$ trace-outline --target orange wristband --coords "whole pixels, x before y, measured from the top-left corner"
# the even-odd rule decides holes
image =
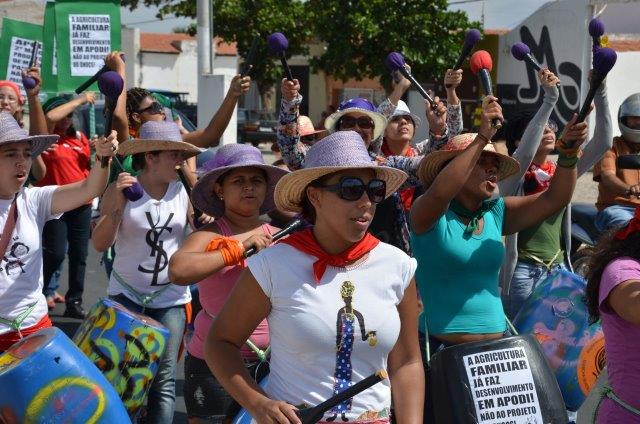
[[[230,266],[238,264],[244,259],[243,252],[244,254],[244,248],[241,242],[229,237],[213,238],[208,244],[204,252],[220,251],[226,266]]]

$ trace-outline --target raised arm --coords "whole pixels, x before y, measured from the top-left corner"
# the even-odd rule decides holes
[[[249,76],[242,77],[239,75],[235,75],[232,80],[228,91],[221,105],[206,128],[197,130],[187,134],[183,135],[183,140],[202,148],[212,147],[218,145],[221,137],[226,129],[233,114],[239,98],[249,91],[251,80]]]
[[[250,270],[246,269],[241,275],[224,306],[216,318],[205,341],[205,360],[215,376],[225,389],[236,401],[250,412],[252,417],[261,417],[261,422],[298,423],[301,421],[295,415],[295,408],[285,402],[270,399],[264,391],[251,377],[240,355],[240,349],[261,321],[267,317],[271,309],[270,300],[260,287]],[[239,319],[237,312],[240,310],[244,311]]]
[[[577,165],[579,177],[592,168],[604,155],[613,146],[613,130],[607,95],[606,79],[598,89],[594,98],[595,110],[595,125],[593,138],[586,144],[583,150],[583,154]]]
[[[543,102],[538,110],[527,126],[523,134],[519,144],[512,157],[519,162],[520,168],[518,173],[504,180],[499,182],[499,188],[502,196],[511,196],[516,195],[519,186],[522,184],[524,176],[531,164],[539,147],[545,128],[559,96],[557,85],[560,79],[547,69],[543,69],[537,73],[544,92]]]
[[[126,110],[126,98],[127,94],[126,83],[125,64],[121,57],[121,52],[115,51],[109,53],[105,59],[105,64],[112,70],[118,73],[126,84],[117,100],[113,113],[112,128],[118,132],[118,141],[122,142],[127,140],[129,137],[129,131],[128,120]]]
[[[411,227],[418,234],[428,231],[446,211],[451,201],[455,197],[466,182],[479,158],[482,151],[489,140],[494,136],[496,131],[491,125],[492,119],[497,118],[502,119],[502,109],[494,96],[486,96],[481,107],[483,108],[480,130],[474,141],[460,154],[454,158],[442,169],[424,194],[414,201],[411,210]]]
[[[447,97],[447,122],[448,136],[452,137],[461,133],[463,128],[462,112],[461,103],[457,95],[456,90],[462,81],[463,72],[462,69],[455,70],[447,69],[444,80]]]
[[[87,103],[95,103],[95,94],[92,92],[85,92],[66,103],[55,108],[46,113],[46,117],[48,130],[48,133],[52,133],[57,123],[74,112],[76,108]]]
[[[41,135],[48,134],[48,130],[46,117],[39,99],[39,94],[42,82],[39,68],[34,67],[22,72],[24,76],[28,76],[32,78],[36,81],[36,85],[31,89],[26,89],[29,109],[29,135]]]
[[[51,214],[57,214],[62,213],[79,207],[89,202],[94,198],[100,196],[106,187],[109,171],[109,167],[103,167],[98,165],[92,168],[87,178],[78,182],[60,186],[55,191],[52,199]],[[108,138],[102,137],[95,144],[97,157],[110,157],[114,155],[117,149],[118,144],[116,131],[112,131]]]
[[[122,218],[122,216],[127,200],[123,193],[124,189],[131,186],[137,182],[136,178],[125,172],[121,172],[118,176],[116,180],[108,186],[102,197],[100,204],[100,215],[92,232],[92,242],[95,249],[99,252],[105,251],[115,243],[117,234]]]
[[[283,79],[281,85],[281,91],[282,95],[279,119],[280,126],[277,129],[277,142],[281,152],[282,158],[285,163],[291,170],[295,170],[299,169],[303,166],[308,146],[301,142],[298,130],[298,126],[299,106],[302,101],[302,97],[299,93],[300,85],[297,79],[290,81]]]
[[[513,234],[531,226],[547,218],[560,210],[570,202],[577,178],[577,164],[581,146],[588,136],[587,122],[575,123],[578,115],[574,114],[573,118],[566,124],[563,136],[556,142],[556,149],[560,152],[556,170],[548,189],[542,193],[526,196],[504,197],[506,210],[503,231],[504,235]]]

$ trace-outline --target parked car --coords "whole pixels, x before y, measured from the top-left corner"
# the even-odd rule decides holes
[[[249,110],[242,108],[237,108],[237,141],[240,143],[250,143],[256,147],[261,143],[276,142],[276,129],[279,123],[274,114],[270,112],[256,111]]]

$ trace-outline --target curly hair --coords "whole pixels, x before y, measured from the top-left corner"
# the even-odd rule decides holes
[[[126,111],[128,119],[131,120],[131,115],[139,110],[142,102],[146,97],[150,97],[153,95],[149,91],[143,88],[137,87],[133,87],[127,91],[126,107]]]
[[[619,230],[616,228],[602,235],[595,247],[591,250],[592,254],[588,264],[588,268],[586,277],[587,283],[585,298],[590,317],[590,324],[598,321],[600,316],[599,305],[599,296],[600,280],[605,269],[610,262],[621,257],[629,257],[640,261],[640,232],[631,233],[626,239],[622,240],[615,238],[615,234]]]

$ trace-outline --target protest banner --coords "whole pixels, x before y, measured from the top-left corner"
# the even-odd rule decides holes
[[[28,68],[35,42],[42,43],[43,26],[10,19],[5,17],[3,20],[2,33],[0,39],[0,79],[5,79],[14,82],[20,86],[23,95],[27,95],[22,87],[22,79],[21,74],[22,70]],[[37,63],[40,63],[41,59],[42,45],[38,46]]]

